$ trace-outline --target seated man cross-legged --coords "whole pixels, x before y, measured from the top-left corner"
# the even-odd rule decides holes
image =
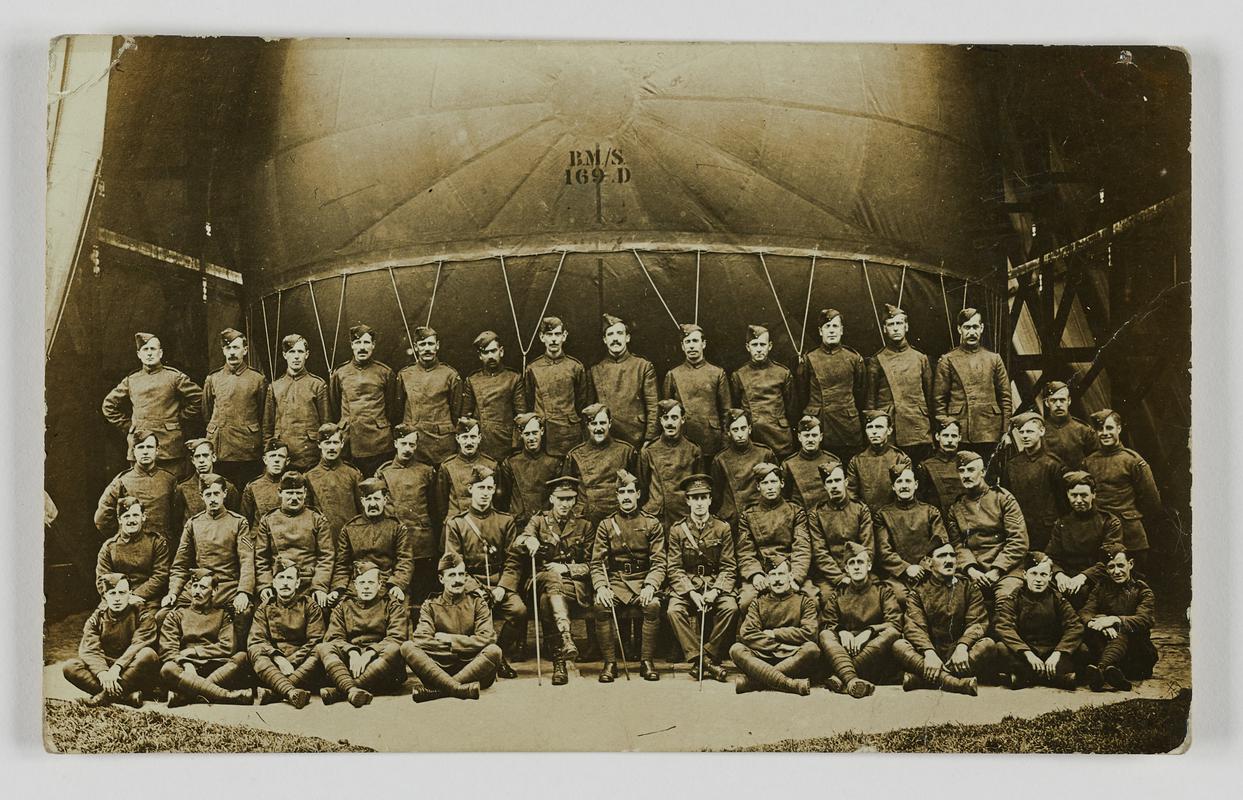
[[[1074,690],[1075,676],[1072,658],[1083,637],[1084,625],[1068,600],[1052,586],[1052,560],[1041,551],[1031,551],[1024,561],[1024,587],[998,600],[994,623],[998,643],[996,648],[1002,667],[1002,683],[1012,688],[1019,688],[1038,683],[1069,690]]]
[[[160,632],[161,679],[170,690],[169,708],[200,702],[239,705],[249,705],[254,701],[251,689],[233,688],[245,672],[246,652],[235,652],[233,609],[213,603],[218,590],[216,572],[201,567],[190,570],[187,587],[190,595],[189,606],[174,606],[164,618]]]
[[[353,591],[333,609],[324,640],[314,649],[333,686],[322,689],[320,695],[326,706],[347,699],[355,708],[370,704],[373,693],[396,691],[405,681],[405,668],[399,649],[408,636],[409,616],[406,602],[380,592],[381,571],[375,563],[363,559],[354,562]]]
[[[743,674],[735,682],[736,694],[766,689],[806,696],[810,694],[810,682],[807,678],[818,672],[819,650],[815,642],[817,627],[817,601],[794,587],[791,579],[789,560],[778,554],[769,558],[766,585],[749,607],[738,634],[739,641],[730,648],[730,657]]]
[[[1104,690],[1106,684],[1119,691],[1130,691],[1132,681],[1151,677],[1158,655],[1150,639],[1150,632],[1154,622],[1155,602],[1153,593],[1146,583],[1133,577],[1135,561],[1119,542],[1105,548],[1103,555],[1106,578],[1097,583],[1080,613],[1080,618],[1086,625],[1084,642],[1089,660],[1084,669],[1088,683],[1096,691]]]
[[[67,662],[63,669],[64,676],[69,682],[90,695],[81,702],[90,706],[102,706],[118,702],[138,708],[142,706],[142,691],[154,687],[157,680],[159,660],[155,652],[156,632],[153,608],[147,604],[132,604],[129,580],[121,573],[105,573],[96,581],[104,603],[92,613],[85,623],[78,657]]]
[[[302,591],[299,563],[288,557],[278,557],[272,568],[271,585],[274,595],[257,609],[252,624],[247,651],[252,668],[259,682],[258,697],[261,705],[283,700],[296,708],[304,708],[310,700],[310,691],[319,687],[323,681],[320,662],[314,651],[324,636],[323,610],[310,591]]]
[[[899,637],[902,625],[902,615],[896,598],[887,584],[871,575],[871,555],[869,550],[857,542],[846,542],[845,569],[849,582],[837,588],[833,594],[823,599],[819,644],[831,671],[825,685],[835,692],[845,692],[858,699],[872,694],[875,682],[883,682],[892,671],[892,647]]]

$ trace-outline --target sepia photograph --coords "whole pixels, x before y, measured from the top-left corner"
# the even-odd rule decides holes
[[[43,745],[50,753],[679,751],[1182,754],[1192,743],[1192,56],[1172,43],[1070,45],[86,35],[58,36],[48,47],[43,499]]]

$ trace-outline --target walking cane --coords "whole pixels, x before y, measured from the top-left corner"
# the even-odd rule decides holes
[[[698,678],[699,684],[698,691],[702,692],[703,688],[703,672],[704,650],[704,643],[706,627],[706,602],[701,594],[700,612],[701,620],[699,643],[698,666]],[[704,567],[702,564],[697,567],[697,574],[702,580],[704,577]],[[701,588],[707,584],[701,584]]]
[[[537,663],[537,686],[542,685],[541,637],[540,624],[540,611],[538,599],[536,559],[534,553],[531,554],[532,572],[531,583],[532,587],[533,609],[533,615],[535,626],[535,644]]]
[[[624,650],[624,646],[620,632],[620,627],[616,611],[615,601],[610,607],[613,621],[615,634],[617,638],[619,651],[623,670],[627,681],[631,680],[626,657]],[[609,577],[606,566],[601,561],[601,566],[606,579],[606,585],[611,586],[611,580]]]

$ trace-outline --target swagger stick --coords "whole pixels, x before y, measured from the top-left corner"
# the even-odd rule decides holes
[[[620,627],[616,611],[616,599],[610,607],[614,626],[615,637],[616,635],[623,670],[628,681],[632,680],[628,669],[627,660],[620,631]],[[602,562],[601,567],[604,572],[606,580],[606,585],[611,586],[611,579],[608,574],[607,568]]]
[[[701,623],[700,628],[698,663],[698,677],[699,685],[698,690],[702,693],[703,687],[703,675],[704,645],[706,626],[706,602],[701,593],[700,608]],[[704,576],[704,568],[702,564],[697,567],[697,575],[702,579]]]
[[[535,553],[531,553],[532,573],[531,581],[533,604],[532,608],[535,627],[535,646],[537,662],[537,686],[542,685],[541,635],[540,626],[540,610],[537,587],[537,570]]]

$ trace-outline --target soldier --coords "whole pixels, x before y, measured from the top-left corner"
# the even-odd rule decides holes
[[[134,595],[128,578],[121,573],[109,572],[98,577],[96,583],[102,597],[102,604],[92,612],[85,623],[77,657],[66,662],[62,671],[67,681],[88,694],[81,702],[90,707],[106,706],[118,702],[139,709],[142,705],[142,693],[155,687],[158,677],[159,659],[154,649],[157,636],[153,607],[131,602]]]
[[[1059,381],[1049,381],[1043,390],[1045,431],[1043,443],[1049,452],[1061,459],[1069,469],[1076,470],[1081,468],[1084,458],[1098,448],[1097,436],[1091,426],[1070,415],[1070,388],[1066,383]]]
[[[592,525],[576,511],[581,482],[573,476],[561,476],[548,481],[551,509],[533,516],[509,551],[500,584],[509,591],[520,592],[530,579],[531,569],[535,569],[538,608],[544,625],[544,638],[553,654],[553,685],[565,685],[568,681],[567,661],[577,661],[578,651],[571,634],[571,610],[590,611],[592,601],[589,560],[592,543]]]
[[[995,642],[986,636],[989,620],[982,595],[972,582],[956,577],[956,550],[949,542],[933,543],[927,554],[931,577],[912,590],[907,601],[903,638],[894,643],[893,655],[905,671],[902,684],[904,691],[938,688],[943,691],[974,696],[978,694],[978,672],[994,650]]]
[[[282,353],[287,365],[285,374],[274,380],[268,389],[264,407],[263,428],[265,439],[276,437],[289,445],[289,466],[304,473],[319,461],[318,432],[321,425],[332,422],[327,384],[322,378],[306,371],[305,367],[308,355],[308,342],[299,334],[289,334],[282,339]]]
[[[616,511],[616,477],[619,471],[634,468],[635,449],[625,442],[613,438],[611,434],[612,416],[610,409],[601,403],[594,403],[582,410],[587,422],[588,440],[573,448],[566,457],[562,472],[581,479],[583,500],[582,515],[594,525]]]
[[[1028,535],[1022,513],[1015,498],[1006,489],[989,487],[985,480],[983,457],[972,451],[962,451],[957,456],[959,473],[965,493],[951,506],[946,522],[951,541],[958,549],[960,569],[993,603],[1022,586],[1022,559],[1029,549]]]
[[[660,680],[653,660],[660,623],[661,599],[658,593],[665,580],[665,532],[658,519],[638,509],[639,493],[637,477],[621,469],[617,475],[616,488],[618,511],[606,518],[597,526],[591,556],[591,578],[595,593],[594,611],[598,641],[604,662],[598,682],[611,683],[616,679],[618,670],[616,645],[620,633],[612,623],[619,609],[641,614],[643,619],[639,676],[650,681]]]
[[[860,502],[849,497],[843,468],[839,464],[819,468],[828,500],[809,512],[808,518],[812,557],[811,579],[817,588],[822,604],[838,589],[850,581],[844,567],[847,542],[861,543],[870,553],[875,549],[873,518],[867,507]]]
[[[962,444],[989,459],[1009,427],[1012,403],[1009,377],[1001,357],[983,346],[980,341],[984,328],[980,312],[971,306],[961,310],[957,318],[960,344],[938,360],[934,382],[934,393],[938,414],[952,415],[961,421]]]
[[[620,318],[609,314],[603,314],[603,338],[606,349],[606,357],[591,367],[589,376],[593,399],[611,409],[613,416],[612,437],[629,444],[637,451],[647,442],[653,441],[658,437],[657,406],[658,396],[655,370],[651,362],[630,352],[628,348],[631,338],[630,325]]]
[[[260,476],[246,485],[242,493],[240,508],[240,512],[252,525],[256,525],[267,514],[280,506],[280,480],[289,464],[289,446],[282,440],[274,437],[265,441],[263,456],[264,471]]]
[[[809,512],[827,499],[819,470],[822,465],[830,467],[842,464],[837,457],[821,448],[822,441],[821,424],[819,418],[805,414],[797,423],[798,452],[782,463],[783,479],[786,497]]]
[[[154,433],[157,438],[156,463],[179,478],[185,474],[182,423],[199,418],[202,405],[202,389],[179,370],[162,364],[163,353],[160,340],[151,333],[135,333],[135,343],[141,367],[127,375],[105,398],[102,405],[102,414],[108,422],[128,434],[127,457],[131,462],[137,461],[133,449],[137,442],[135,432]]]
[[[224,508],[224,478],[210,473],[200,479],[205,510],[185,523],[180,542],[172,563],[167,593],[160,603],[165,608],[171,608],[181,600],[180,606],[186,604],[181,592],[195,569],[208,569],[212,574],[215,593],[213,601],[217,607],[231,607],[230,618],[235,627],[231,642],[243,650],[253,610],[253,599],[255,595],[255,573],[254,550],[249,525],[241,515]]]
[[[723,430],[725,425],[724,417],[730,406],[730,392],[725,371],[705,358],[706,341],[702,327],[696,324],[681,324],[680,328],[682,336],[681,345],[685,358],[683,362],[667,372],[663,384],[663,397],[681,401],[685,412],[687,438],[700,447],[705,461],[713,458],[724,446]]]
[[[118,532],[103,543],[97,555],[96,582],[113,573],[123,574],[130,589],[129,602],[133,605],[150,604],[154,609],[166,590],[170,567],[170,555],[166,538],[145,528],[145,515],[140,498],[123,495],[117,502],[116,512],[118,523]]]
[[[177,484],[174,502],[174,530],[180,530],[186,521],[204,510],[201,497],[200,480],[204,474],[223,474],[216,471],[215,466],[218,462],[212,442],[205,438],[197,438],[186,441],[193,471],[190,476]],[[234,484],[226,476],[225,483],[225,508],[237,512],[240,508],[240,496]]]
[[[221,591],[216,571],[200,567],[187,571],[184,577],[190,604],[172,608],[164,618],[159,632],[160,674],[163,684],[171,689],[167,706],[174,708],[198,702],[251,706],[255,697],[250,689],[231,688],[241,681],[246,663],[244,639],[240,647],[235,637],[239,627],[234,619],[233,610],[216,602]]]
[[[685,497],[675,488],[688,476],[705,470],[701,448],[684,435],[685,409],[679,399],[665,399],[657,403],[661,433],[660,437],[643,445],[638,458],[638,477],[645,494],[643,510],[661,520],[666,529],[689,512]]]
[[[895,464],[889,471],[894,500],[874,513],[877,573],[883,577],[902,608],[906,608],[908,592],[929,577],[928,554],[937,547],[948,543],[948,532],[938,508],[916,499],[918,485],[914,471],[909,465]]]
[[[716,515],[736,526],[739,514],[752,504],[758,496],[754,468],[758,463],[775,461],[773,453],[767,446],[754,444],[751,439],[750,415],[745,410],[732,408],[726,412],[729,446],[717,454],[713,460],[710,472],[713,482],[713,496],[717,505]]]
[[[1121,440],[1123,425],[1121,415],[1111,409],[1103,409],[1090,416],[1098,435],[1099,449],[1085,457],[1082,467],[1096,479],[1097,507],[1118,516],[1122,522],[1123,542],[1139,573],[1143,576],[1147,563],[1149,541],[1145,518],[1161,519],[1164,514],[1162,503],[1150,466],[1136,451],[1122,446]]]
[[[135,440],[133,448],[134,462],[133,466],[114,477],[102,493],[94,517],[95,526],[102,535],[109,536],[116,532],[116,503],[123,495],[137,497],[142,503],[146,517],[145,528],[167,539],[175,547],[177,531],[172,527],[174,523],[174,496],[178,479],[172,473],[156,465],[159,442],[155,433],[140,429],[133,432]]]
[[[963,492],[962,482],[958,474],[957,463],[961,427],[956,418],[938,414],[934,419],[934,448],[931,455],[916,465],[916,475],[922,500],[939,508],[945,517],[950,508]]]
[[[282,562],[294,563],[298,570],[298,590],[309,593],[320,609],[327,608],[334,562],[333,538],[328,520],[320,513],[307,507],[307,480],[300,472],[290,471],[281,477],[279,487],[279,507],[260,519],[255,537],[256,583],[262,602],[270,602],[276,592],[275,571]]]
[[[389,513],[406,527],[411,544],[412,558],[410,590],[411,606],[416,606],[436,590],[437,582],[436,564],[440,554],[439,538],[432,526],[435,472],[433,467],[416,459],[417,445],[420,435],[414,428],[402,423],[394,428],[396,457],[379,468],[375,477],[382,481],[387,491],[390,505]]]
[[[454,453],[454,423],[464,412],[463,382],[457,370],[441,362],[438,357],[440,346],[437,332],[432,327],[418,326],[412,332],[416,362],[404,367],[397,373],[395,417],[419,433],[417,456],[420,461],[434,467]]]
[[[243,486],[258,475],[264,437],[262,427],[264,410],[269,386],[265,376],[247,364],[248,344],[245,335],[233,328],[226,328],[220,335],[225,362],[223,366],[207,376],[203,389],[203,410],[207,434],[218,460],[215,471],[229,478],[234,486]]]
[[[684,479],[678,487],[686,496],[690,514],[669,529],[666,561],[669,584],[669,599],[666,615],[693,674],[701,679],[704,675],[723,683],[727,678],[726,671],[720,664],[727,643],[734,634],[739,608],[735,593],[738,566],[732,532],[728,523],[710,514],[711,486],[709,475],[693,474]],[[710,629],[705,618],[699,626],[695,617],[711,616]],[[709,630],[706,640],[700,633]]]
[[[754,467],[760,499],[740,515],[737,533],[737,558],[742,585],[738,605],[744,617],[754,599],[767,588],[765,566],[777,553],[790,562],[790,578],[796,588],[814,597],[815,589],[807,579],[811,564],[811,543],[807,514],[803,508],[783,498],[784,483],[780,469],[774,464],[763,462]]]
[[[868,383],[868,405],[872,408],[891,408],[894,412],[893,424],[895,444],[915,462],[927,458],[932,448],[931,419],[933,380],[929,359],[925,354],[913,348],[907,340],[908,324],[906,312],[894,305],[886,304],[883,322],[886,344],[867,361]]]
[[[998,599],[994,620],[994,627],[999,641],[996,649],[999,659],[1005,665],[1001,677],[1003,686],[1015,689],[1041,682],[1062,689],[1073,690],[1075,685],[1073,657],[1082,640],[1084,625],[1068,601],[1051,587],[1052,561],[1042,552],[1030,551],[1023,561],[1023,588]]]
[[[1130,691],[1131,682],[1151,678],[1158,654],[1150,639],[1150,632],[1154,622],[1155,602],[1153,593],[1146,583],[1133,577],[1134,561],[1120,544],[1107,545],[1103,552],[1105,570],[1109,580],[1099,580],[1079,616],[1086,625],[1084,641],[1088,657],[1084,670],[1089,684],[1095,692],[1102,690],[1105,684],[1120,691]]]
[[[1007,453],[1002,463],[1001,482],[1015,497],[1023,513],[1028,532],[1030,549],[1045,551],[1053,525],[1065,510],[1063,479],[1068,470],[1065,464],[1043,446],[1044,420],[1036,412],[1027,412],[1012,417],[1011,428],[1016,444],[1015,450]]]
[[[844,463],[864,447],[864,439],[860,412],[867,404],[867,371],[863,357],[852,349],[843,345],[844,322],[838,309],[826,308],[819,312],[818,328],[822,345],[807,354],[800,370],[801,393],[804,400],[804,413],[820,418],[824,446]]]
[[[500,471],[502,477],[501,484],[510,487],[510,512],[515,518],[515,523],[525,527],[526,522],[545,509],[545,492],[548,481],[556,476],[561,466],[560,461],[547,453],[544,448],[544,421],[535,413],[522,413],[515,418],[514,424],[521,436],[521,450],[509,456],[504,462]]]
[[[892,500],[890,468],[897,466],[907,467],[912,465],[910,459],[906,454],[889,443],[890,431],[890,413],[886,410],[867,409],[863,413],[866,420],[865,431],[869,445],[850,460],[846,470],[848,490],[852,498],[860,501],[874,511]]]
[[[731,391],[734,404],[746,410],[752,421],[754,438],[759,444],[769,447],[780,460],[795,452],[791,432],[791,421],[797,414],[793,375],[787,367],[770,359],[772,345],[770,333],[766,327],[758,325],[747,325],[746,344],[749,356],[748,362],[735,370],[730,379]]]
[[[345,699],[356,708],[369,704],[374,694],[396,691],[405,682],[405,666],[399,646],[408,639],[410,628],[408,607],[404,600],[380,594],[380,568],[374,563],[361,559],[353,563],[353,588],[333,610],[322,642],[315,647],[315,651],[332,685],[321,689],[320,698],[326,706]]]
[[[305,474],[310,487],[309,496],[314,498],[314,506],[328,521],[334,544],[342,526],[358,514],[360,502],[357,489],[363,476],[357,467],[341,459],[346,439],[344,430],[334,423],[324,423],[317,433],[321,457],[319,463]]]
[[[367,561],[379,570],[379,580],[387,589],[387,596],[397,602],[406,603],[412,576],[413,550],[409,531],[403,523],[388,512],[389,499],[387,489],[383,481],[376,478],[368,478],[359,483],[359,494],[363,512],[344,525],[337,536],[329,600],[333,605],[347,592],[355,562]]]
[[[358,324],[349,329],[353,359],[333,371],[329,382],[328,393],[331,408],[340,425],[349,429],[351,461],[363,473],[371,476],[379,465],[390,458],[393,450],[391,427],[396,421],[396,380],[391,368],[373,358],[376,335],[368,325]]]
[[[1095,586],[1106,576],[1106,566],[1098,560],[1102,550],[1123,546],[1122,523],[1115,514],[1096,508],[1095,479],[1086,471],[1073,471],[1065,475],[1066,494],[1072,511],[1054,524],[1046,552],[1054,562],[1054,578],[1057,589],[1064,594],[1076,609],[1081,608]]]
[[[324,637],[324,606],[299,589],[305,582],[298,564],[289,558],[278,555],[271,570],[270,594],[255,614],[248,641],[247,656],[260,685],[257,691],[257,699],[260,705],[283,701],[296,708],[303,708],[309,703],[311,692],[322,684],[322,669],[314,650]]]
[[[751,604],[739,629],[738,640],[729,650],[731,659],[743,674],[734,682],[737,694],[768,689],[806,696],[810,694],[810,677],[816,673],[820,652],[815,642],[818,628],[816,601],[794,587],[790,577],[788,561],[776,554],[767,566],[766,590]]]
[[[517,535],[513,517],[494,508],[493,501],[497,489],[494,469],[477,464],[472,470],[468,480],[469,504],[466,509],[446,522],[444,540],[445,552],[462,556],[469,575],[467,589],[477,593],[491,604],[499,646],[504,654],[498,666],[498,674],[505,679],[515,678],[518,674],[509,663],[508,656],[518,644],[517,638],[525,629],[527,609],[522,597],[500,584],[505,560]]]
[[[546,449],[549,454],[560,459],[583,440],[580,412],[590,401],[590,390],[588,374],[581,362],[563,351],[568,335],[563,323],[557,316],[547,316],[540,322],[539,337],[544,347],[544,353],[528,365],[523,376],[526,407],[539,414],[546,427]]]
[[[444,514],[444,523],[465,511],[470,502],[470,488],[472,472],[482,467],[495,472],[498,464],[490,457],[479,453],[480,437],[480,423],[474,418],[464,417],[457,420],[455,435],[458,451],[440,464],[436,474],[436,509]],[[499,485],[497,489],[499,494],[503,494]]]
[[[410,640],[401,644],[400,652],[406,664],[422,683],[412,692],[412,701],[421,702],[447,697],[478,700],[480,691],[493,685],[502,656],[493,628],[491,613],[486,599],[467,589],[468,577],[463,559],[455,553],[445,553],[438,562],[439,579],[445,590],[427,599]]]
[[[512,423],[515,417],[528,411],[521,375],[503,365],[504,350],[495,331],[488,330],[480,333],[473,341],[482,366],[466,378],[463,390],[463,415],[479,418],[481,427],[481,452],[500,463],[520,444]]]
[[[857,699],[872,695],[876,683],[885,682],[893,670],[892,646],[901,636],[903,617],[897,601],[887,585],[871,574],[872,561],[871,550],[856,542],[846,542],[844,568],[849,581],[838,586],[832,595],[824,598],[821,607],[821,632],[817,641],[831,672],[825,686],[836,693],[847,693]]]

